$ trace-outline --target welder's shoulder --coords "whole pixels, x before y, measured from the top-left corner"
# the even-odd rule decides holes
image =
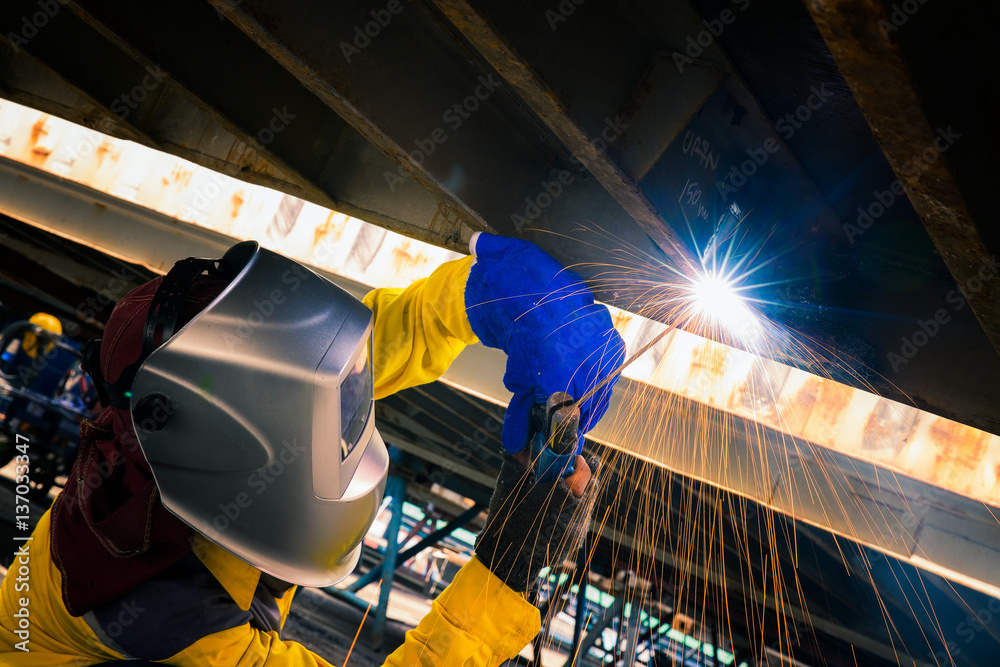
[[[325,665],[300,646],[289,646],[279,640],[277,632],[289,610],[293,590],[277,600],[259,584],[260,572],[213,546],[197,550],[211,566],[203,562],[195,552],[119,599],[100,606],[78,618],[70,615],[62,601],[62,576],[51,557],[49,547],[50,514],[46,513],[19,553],[0,587],[0,663],[30,666],[57,665],[92,665],[96,662],[126,659],[164,660],[177,665],[237,664],[248,658],[251,664],[286,665]],[[217,570],[240,603],[214,574]]]
[[[129,658],[166,662],[180,667],[213,664],[293,665],[327,665],[302,646],[281,641],[279,632],[290,606],[292,590],[278,600],[260,582],[260,572],[213,545],[196,541],[196,548],[177,563],[121,598],[93,610],[83,617],[103,645]]]
[[[164,660],[183,652],[197,642],[216,633],[243,626],[251,622],[254,616],[249,609],[241,609],[207,568],[191,553],[180,561],[119,599],[97,607],[83,616],[102,644],[128,657],[150,660]]]

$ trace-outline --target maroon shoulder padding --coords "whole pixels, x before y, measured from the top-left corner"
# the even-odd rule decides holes
[[[97,606],[116,599],[163,571],[190,551],[194,531],[163,507],[150,469],[139,447],[127,410],[106,408],[95,421],[82,422],[80,451],[65,488],[54,503],[51,518],[51,555],[63,578],[62,598],[70,614],[79,617]],[[148,307],[162,279],[157,278],[133,290],[115,306],[101,342],[101,371],[109,383],[117,380],[123,369],[136,360],[141,352]],[[187,322],[221,292],[228,281],[202,275],[189,292],[179,315],[178,328]]]

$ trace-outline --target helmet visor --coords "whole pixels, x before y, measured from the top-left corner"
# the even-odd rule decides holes
[[[373,400],[373,371],[371,363],[372,353],[372,336],[369,334],[367,341],[340,388],[341,439],[342,457],[344,461],[352,453],[359,442],[371,413],[371,407]]]

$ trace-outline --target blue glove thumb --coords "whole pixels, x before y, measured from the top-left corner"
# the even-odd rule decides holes
[[[533,405],[537,400],[534,391],[525,391],[515,393],[508,405],[505,415],[502,437],[503,448],[508,452],[515,453],[523,449],[527,443],[530,425],[530,417]]]

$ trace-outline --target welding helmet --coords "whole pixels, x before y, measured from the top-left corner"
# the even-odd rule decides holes
[[[374,424],[372,357],[373,313],[355,297],[301,265],[249,241],[234,245],[220,261],[191,258],[177,263],[157,289],[146,319],[142,352],[112,385],[95,376],[104,403],[129,410],[137,439],[153,474],[163,505],[191,527],[226,550],[274,577],[299,585],[328,586],[344,578],[357,564],[363,539],[375,517],[382,498],[388,466],[387,450]],[[231,280],[221,293],[179,330],[174,332],[180,305],[194,281],[205,272]],[[99,368],[87,354],[89,371]]]

